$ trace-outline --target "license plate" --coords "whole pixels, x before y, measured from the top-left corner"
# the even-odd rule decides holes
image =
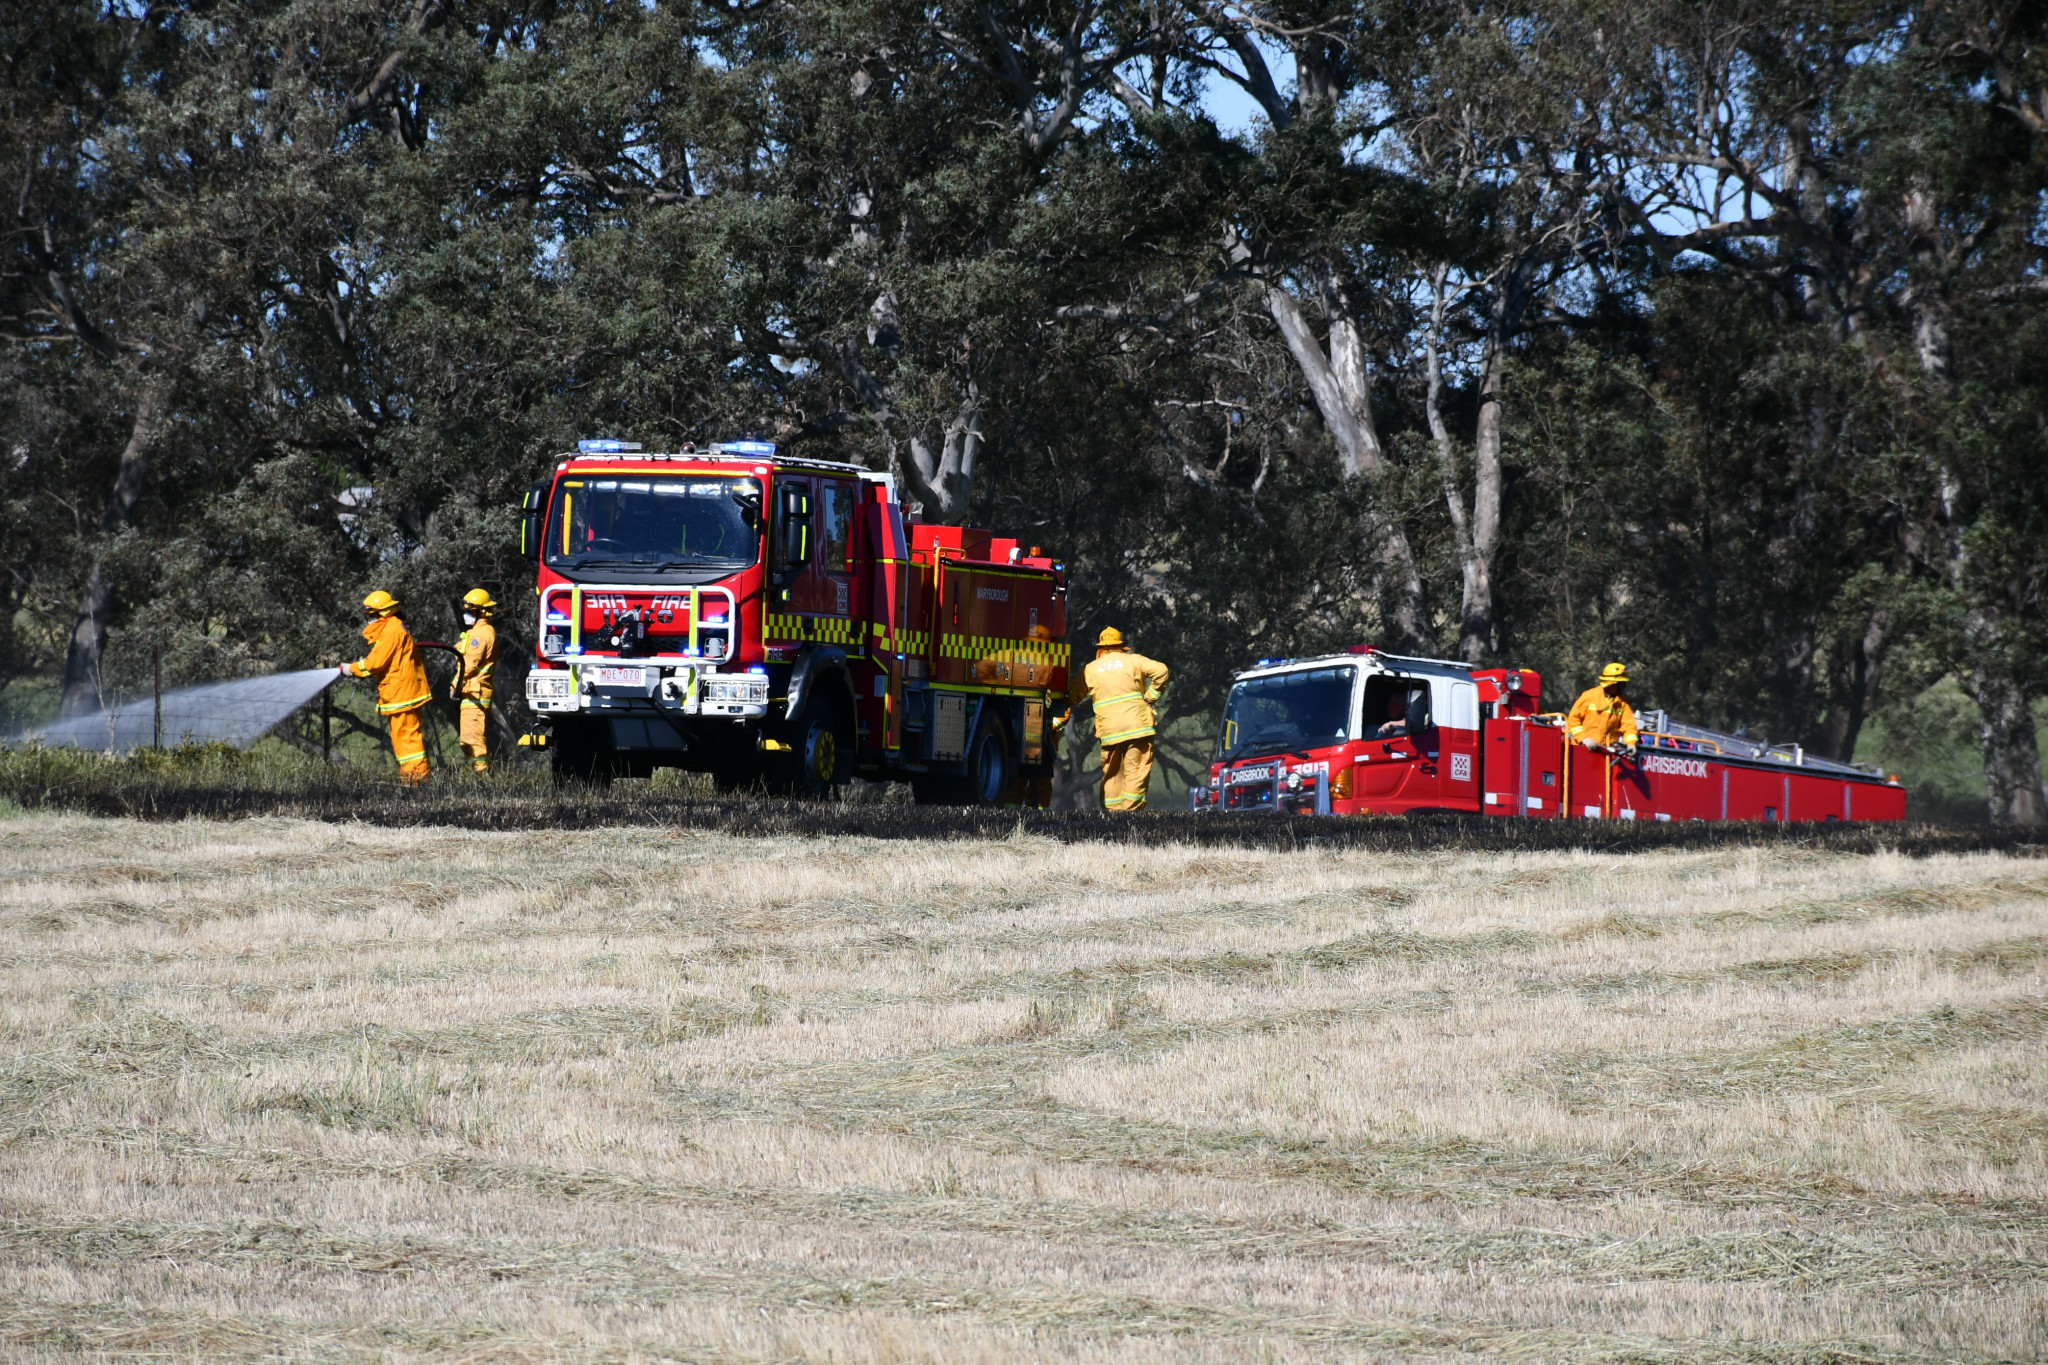
[[[601,666],[586,671],[594,685],[613,686],[643,687],[646,683],[645,670],[639,668]]]

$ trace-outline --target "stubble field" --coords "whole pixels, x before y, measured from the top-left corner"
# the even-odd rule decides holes
[[[1195,1361],[1446,1358],[1794,1361],[2048,1357],[2048,862],[1995,855],[1905,857],[1779,849],[1430,855],[985,841],[753,838],[675,829],[484,833],[288,821],[145,823],[46,814],[0,820],[0,1355],[70,1357],[780,1361]]]

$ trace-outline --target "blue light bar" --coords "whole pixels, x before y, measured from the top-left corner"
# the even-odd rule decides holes
[[[767,458],[774,456],[778,447],[773,442],[750,440],[723,443],[715,448],[722,452]]]
[[[643,450],[642,444],[606,438],[578,440],[577,450],[582,453],[613,453],[636,452]]]

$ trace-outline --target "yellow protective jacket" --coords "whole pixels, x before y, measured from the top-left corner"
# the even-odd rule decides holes
[[[1634,710],[1625,698],[1607,696],[1602,687],[1596,686],[1581,693],[1566,717],[1568,742],[1611,746],[1616,744],[1635,745],[1639,740]]]
[[[456,684],[456,694],[460,699],[486,706],[492,701],[497,647],[495,629],[488,620],[480,617],[478,621],[461,635],[457,641],[459,672]]]
[[[1156,734],[1153,703],[1164,693],[1169,681],[1169,670],[1163,664],[1124,649],[1104,653],[1086,665],[1082,682],[1095,708],[1095,728],[1098,742],[1107,745]]]
[[[370,651],[364,658],[346,666],[355,676],[378,679],[378,713],[385,715],[415,710],[432,699],[427,676],[418,658],[413,640],[402,620],[393,615],[371,620],[362,630],[363,637],[370,643]]]

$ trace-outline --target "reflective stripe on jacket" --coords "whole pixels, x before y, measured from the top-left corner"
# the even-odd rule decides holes
[[[458,657],[460,672],[457,684],[457,695],[464,700],[487,704],[492,700],[497,643],[494,627],[486,620],[481,618],[457,640]]]
[[[394,615],[374,619],[363,628],[362,635],[370,645],[370,651],[363,659],[347,665],[351,672],[360,677],[378,679],[378,712],[385,715],[412,710],[425,705],[431,698],[427,677],[417,655],[413,640],[403,621]]]
[[[1634,710],[1623,696],[1607,697],[1603,688],[1596,686],[1581,694],[1569,712],[1566,720],[1569,742],[1611,746],[1616,744],[1633,745],[1639,741]]]
[[[1106,653],[1087,664],[1082,679],[1095,709],[1095,726],[1098,742],[1107,745],[1156,734],[1154,705],[1169,683],[1169,670],[1163,664],[1124,649]]]

